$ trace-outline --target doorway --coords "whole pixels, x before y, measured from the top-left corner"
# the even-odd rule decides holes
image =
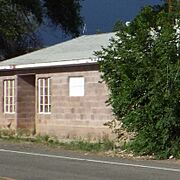
[[[22,129],[24,129],[32,133],[35,133],[35,75],[19,75],[17,79],[17,128]]]

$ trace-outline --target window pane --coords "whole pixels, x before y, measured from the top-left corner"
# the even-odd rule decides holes
[[[49,102],[48,102],[51,106],[51,95],[49,95]]]
[[[40,99],[40,103],[42,106],[43,102],[43,96],[41,96]]]
[[[48,105],[45,105],[45,112],[49,112],[48,109]]]
[[[51,105],[49,105],[49,112],[51,112]]]
[[[39,82],[41,88],[43,85],[43,79],[39,79],[40,84]]]
[[[10,91],[9,95],[12,96],[13,94],[12,88],[9,88],[9,93]]]
[[[11,104],[10,107],[10,112],[13,112],[13,108]]]
[[[6,88],[5,86],[6,93],[6,97],[8,94],[9,89],[8,91],[8,85],[6,81]]]
[[[5,108],[5,112],[8,112],[8,106],[6,104]]]
[[[49,86],[48,85],[48,79],[49,78],[45,79],[45,87]]]
[[[48,96],[45,96],[45,104],[48,104]]]
[[[43,112],[43,105],[40,105],[40,112]]]
[[[45,94],[43,95],[48,95],[48,87],[45,87]]]
[[[15,105],[13,103],[12,107],[12,111],[15,112]]]
[[[41,87],[40,90],[40,95],[43,95],[43,87]]]
[[[4,98],[6,99],[5,102],[7,106],[8,104],[8,97]]]
[[[13,97],[10,97],[10,106],[13,102]]]

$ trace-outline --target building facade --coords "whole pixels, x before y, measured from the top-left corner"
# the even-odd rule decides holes
[[[96,140],[110,135],[110,130],[103,124],[112,119],[111,107],[108,107],[105,102],[108,98],[108,91],[106,86],[101,80],[97,58],[94,54],[94,51],[100,50],[102,46],[107,46],[110,38],[114,36],[114,33],[109,33],[107,34],[83,36],[60,44],[31,53],[8,60],[0,62],[0,128],[25,129],[30,132],[43,135],[47,134],[51,136],[56,136],[60,138],[76,138]]]

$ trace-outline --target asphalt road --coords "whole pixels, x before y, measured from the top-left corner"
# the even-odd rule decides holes
[[[0,177],[7,177],[12,179],[25,180],[55,180],[53,179],[62,180],[115,180],[172,180],[180,180],[180,164],[155,161],[141,161],[129,160],[91,155],[86,155],[82,153],[75,152],[62,150],[58,149],[50,148],[43,146],[28,144],[13,144],[0,141]]]

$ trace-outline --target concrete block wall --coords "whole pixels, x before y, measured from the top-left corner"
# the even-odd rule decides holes
[[[104,83],[99,83],[101,80],[97,65],[84,65],[80,66],[64,67],[58,68],[54,68],[31,70],[12,71],[0,73],[0,127],[7,127],[10,123],[10,127],[28,129],[33,131],[33,127],[37,134],[55,136],[62,138],[72,138],[97,140],[106,136],[111,136],[111,131],[103,125],[105,123],[113,118],[112,115],[111,108],[106,106],[105,102],[108,97],[108,91]],[[43,78],[46,77],[51,77],[51,89],[52,93],[51,102],[51,108],[52,110],[50,114],[38,114],[37,93],[37,84],[38,78]],[[16,114],[3,114],[3,83],[4,79],[10,79],[8,78],[15,79],[16,91]],[[85,80],[85,95],[82,97],[69,97],[69,77],[76,77],[83,76]],[[28,74],[34,74],[34,81],[33,76],[29,76]]]
[[[51,78],[51,83],[52,93],[51,102],[52,110],[51,114],[40,114],[36,113],[36,132],[42,134],[46,134],[53,135],[57,136],[61,138],[78,138],[95,140],[96,139],[103,138],[103,136],[108,136],[111,134],[109,129],[102,124],[112,119],[111,108],[106,106],[105,102],[108,97],[108,92],[105,84],[101,82],[99,70],[95,70],[83,71],[74,71],[44,74],[40,74],[36,75],[36,87],[38,78],[49,77]],[[85,95],[82,97],[69,97],[69,77],[77,77],[81,76],[85,78]]]

